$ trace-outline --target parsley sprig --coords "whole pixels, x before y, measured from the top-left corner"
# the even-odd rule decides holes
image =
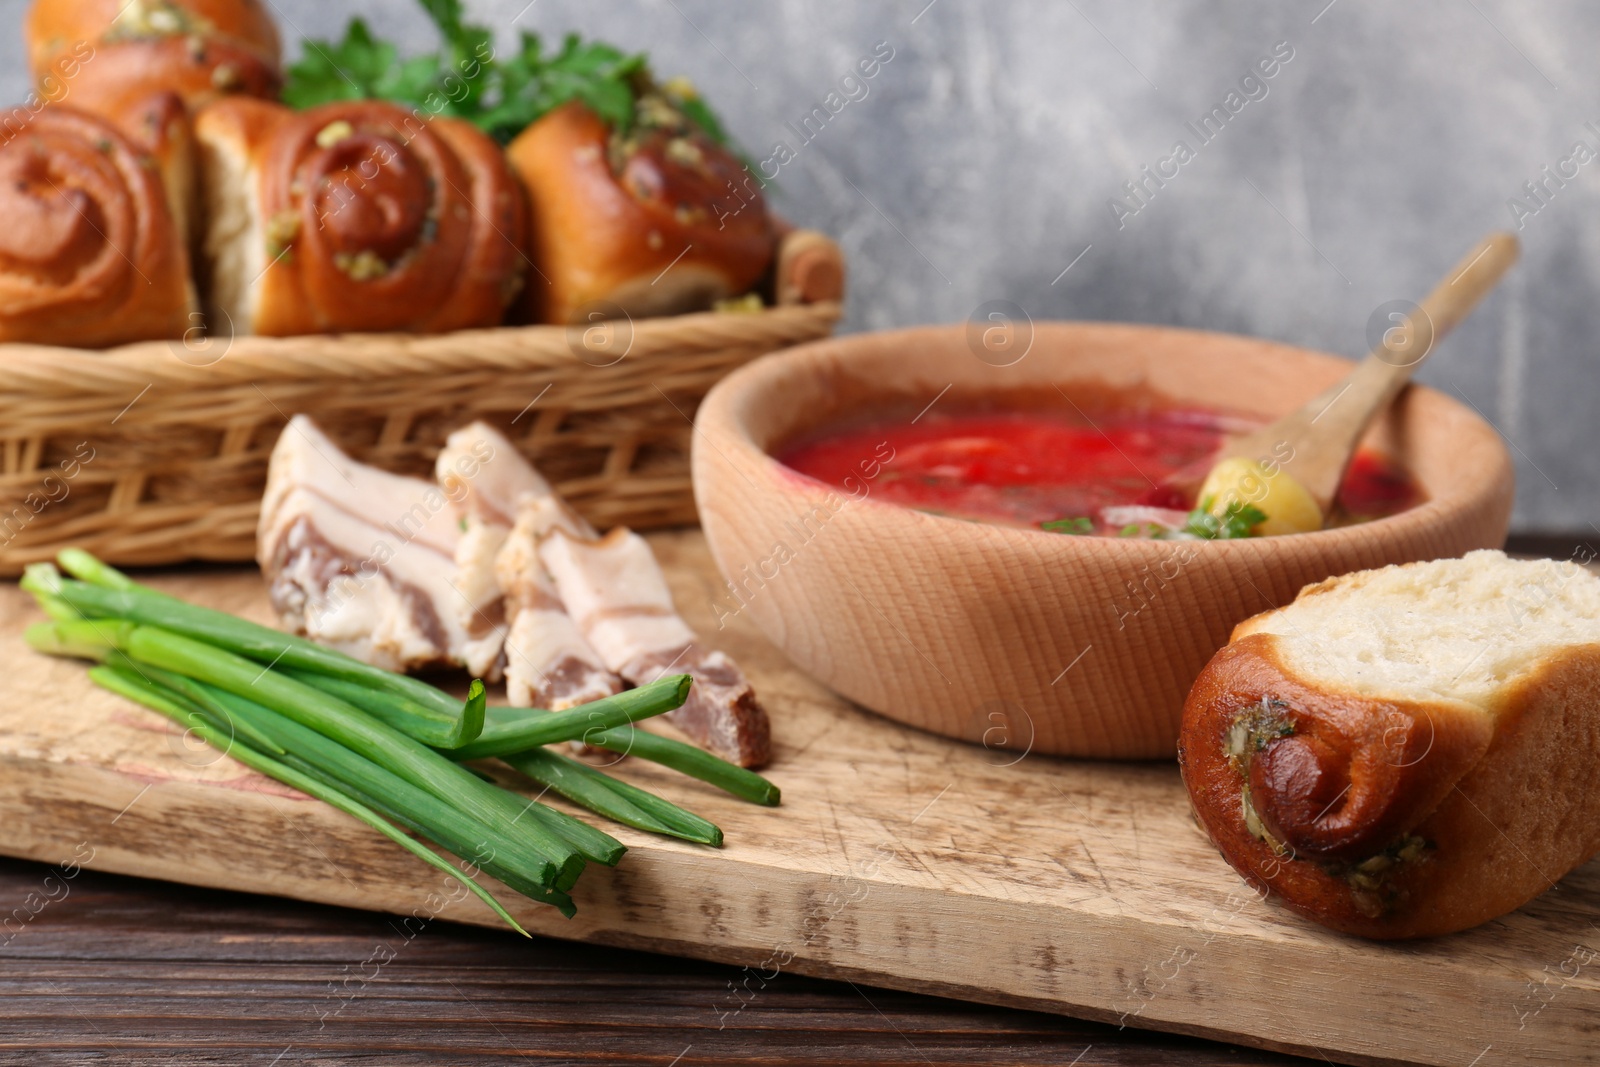
[[[302,59],[290,66],[282,95],[284,102],[299,110],[331,102],[374,98],[393,100],[419,107],[440,82],[440,60],[438,55],[413,57],[400,63],[394,45],[374,38],[364,19],[352,18],[340,43],[307,39]],[[444,113],[455,114],[451,108]]]
[[[639,103],[642,97],[664,98],[674,109],[718,144],[730,143],[723,124],[687,83],[679,79],[657,87],[643,53],[628,54],[606,43],[568,35],[557,50],[548,50],[538,34],[522,32],[517,49],[505,54],[496,49],[491,29],[465,21],[461,0],[417,0],[440,32],[440,51],[401,59],[393,43],[377,39],[363,19],[351,18],[342,41],[306,40],[303,58],[289,67],[282,100],[297,109],[344,100],[382,99],[408,105],[428,115],[444,115],[470,121],[504,144],[543,115],[573,100],[581,101],[617,132],[626,135],[641,119]]]
[[[1208,497],[1190,515],[1182,532],[1207,540],[1226,540],[1252,537],[1255,526],[1267,520],[1267,515],[1252,505],[1238,500],[1230,501],[1221,516],[1213,514],[1214,500]]]
[[[1048,532],[1077,536],[1083,536],[1093,534],[1095,528],[1093,518],[1084,516],[1041,522],[1039,527]]]

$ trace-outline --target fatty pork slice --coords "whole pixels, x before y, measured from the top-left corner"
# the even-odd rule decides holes
[[[491,629],[505,642],[513,618],[495,574],[495,560],[506,541],[514,521],[516,499],[524,492],[552,492],[545,480],[522,458],[510,440],[480,420],[449,434],[435,464],[435,478],[452,505],[460,536],[455,550],[456,584],[463,596],[456,606],[457,621],[471,634],[486,637]],[[506,654],[503,649],[489,673],[489,680],[498,681],[505,666]]]
[[[551,486],[521,455],[513,443],[489,425],[479,420],[450,434],[436,461],[435,477],[453,506],[461,535],[454,555],[457,567],[456,583],[464,598],[457,608],[463,626],[472,632],[482,627],[485,619],[495,619],[502,630],[514,614],[506,609],[504,590],[496,577],[495,562],[516,520],[519,500],[527,496],[559,500]],[[595,536],[591,527],[563,505],[563,519],[577,536]]]
[[[454,556],[461,535],[444,493],[431,483],[386,472],[351,459],[306,416],[295,416],[279,438],[271,458],[259,526],[257,558],[268,581],[270,597],[284,627],[379,667],[399,671],[432,665],[461,665],[481,676],[499,655],[501,636],[474,637],[459,622]]]
[[[770,758],[770,723],[741,670],[723,652],[705,647],[677,613],[663,574],[646,540],[625,528],[616,528],[600,540],[584,540],[555,529],[540,540],[540,554],[571,617],[609,669],[638,686],[674,673],[688,673],[695,679],[686,703],[667,716],[696,741],[720,756],[745,767],[762,767]]]
[[[527,496],[523,498],[518,518],[496,560],[495,572],[513,621],[506,645],[508,699],[512,704],[560,710],[622,692],[625,682],[609,669],[568,612],[537,550],[540,540],[561,528],[562,508],[554,497]]]
[[[560,498],[551,485],[504,435],[483,421],[476,421],[450,434],[436,462],[436,477],[461,516],[478,518],[509,528],[516,522],[521,501],[528,496],[550,499],[559,513],[559,525],[577,536],[593,538],[597,533]]]
[[[451,434],[436,463],[436,477],[457,510],[463,532],[457,550],[458,583],[470,602],[462,608],[480,616],[496,611],[510,621],[503,654],[508,699],[511,704],[561,710],[620,692],[625,683],[606,668],[567,614],[537,552],[537,540],[552,529],[561,529],[579,538],[594,538],[593,528],[571,510],[509,440],[485,423],[475,422]]]

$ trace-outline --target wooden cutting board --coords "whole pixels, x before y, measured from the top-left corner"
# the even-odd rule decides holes
[[[1026,743],[1026,712],[1001,706],[973,709],[973,734],[991,745],[950,743],[853,709],[789,666],[782,655],[738,619],[717,633],[711,607],[721,584],[697,532],[653,537],[685,617],[744,664],[773,715],[776,756],[770,773],[786,797],[778,810],[747,805],[638,760],[618,772],[719,822],[728,842],[717,851],[605,826],[632,847],[617,870],[591,867],[578,886],[575,920],[503,893],[521,922],[539,933],[741,964],[743,977],[705,1009],[708,1028],[730,1019],[788,971],[1230,1040],[1345,1063],[1400,1062],[1470,1066],[1600,1063],[1600,863],[1588,865],[1522,911],[1466,934],[1415,945],[1378,945],[1334,935],[1255,898],[1195,828],[1174,766],[1089,763],[1038,757],[999,742]],[[72,865],[424,917],[494,925],[495,917],[472,898],[454,899],[450,883],[362,825],[186,741],[160,718],[92,688],[81,666],[32,654],[16,635],[39,614],[11,584],[0,589],[0,660],[7,691],[0,713],[0,851],[74,869]],[[171,593],[263,620],[268,618],[261,580],[253,570],[191,570],[154,579]],[[0,924],[12,930],[49,901],[48,885],[39,899],[0,902]]]

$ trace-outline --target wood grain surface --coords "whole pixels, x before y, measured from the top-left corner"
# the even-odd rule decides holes
[[[527,903],[516,912],[536,933],[730,962],[741,969],[706,1009],[711,1027],[739,1026],[788,975],[818,976],[1240,1042],[1334,1061],[1472,1065],[1597,1063],[1600,1023],[1600,865],[1589,864],[1522,911],[1463,935],[1415,945],[1382,945],[1348,939],[1309,925],[1252,896],[1194,827],[1174,766],[1053,760],[1020,750],[959,745],[852,709],[794,670],[738,617],[717,633],[710,604],[720,584],[696,532],[654,538],[683,613],[743,662],[774,715],[776,759],[770,773],[786,793],[778,810],[747,806],[633,760],[621,773],[717,820],[729,839],[720,852],[616,830],[634,848],[615,871],[592,869],[578,886],[576,920]],[[54,866],[33,897],[8,905],[13,942],[20,944],[81,866],[408,915],[395,929],[439,918],[489,924],[493,917],[474,900],[444,901],[437,876],[357,823],[186,744],[155,718],[92,690],[78,665],[33,656],[14,636],[34,611],[12,587],[0,594],[0,661],[10,685],[0,720],[0,850]],[[244,570],[164,578],[172,591],[263,618],[260,578]]]
[[[659,1067],[798,1065],[873,1067],[903,1064],[1073,1065],[1077,1067],[1292,1067],[1318,1062],[1176,1036],[785,974],[722,1028],[712,1007],[741,976],[738,968],[539,937],[531,944],[509,933],[439,921],[407,940],[380,914],[83,871],[70,890],[0,950],[0,1063],[39,1067],[108,1062],[131,1067],[303,1067],[308,1064],[463,1065],[607,1063]],[[0,901],[20,901],[51,875],[45,865],[0,859]]]

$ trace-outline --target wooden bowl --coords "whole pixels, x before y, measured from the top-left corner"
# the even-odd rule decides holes
[[[892,719],[993,748],[1101,758],[1165,758],[1174,755],[1182,704],[1192,681],[1238,621],[1291,600],[1302,586],[1340,573],[1503,545],[1513,497],[1513,468],[1499,435],[1471,410],[1438,392],[1413,385],[1366,441],[1407,466],[1428,493],[1428,502],[1391,518],[1308,534],[1216,542],[1179,542],[1067,536],[935,516],[873,499],[868,472],[848,492],[794,472],[769,455],[806,432],[865,409],[908,411],[987,394],[1093,398],[1110,390],[1271,419],[1298,407],[1346,373],[1352,364],[1332,356],[1246,337],[1134,325],[1046,322],[1035,326],[1024,357],[1005,367],[968,326],[947,326],[868,334],[806,344],[747,364],[716,385],[699,411],[692,463],[696,499],[708,542],[728,585],[714,594],[718,619],[747,614],[795,663],[841,694]]]

